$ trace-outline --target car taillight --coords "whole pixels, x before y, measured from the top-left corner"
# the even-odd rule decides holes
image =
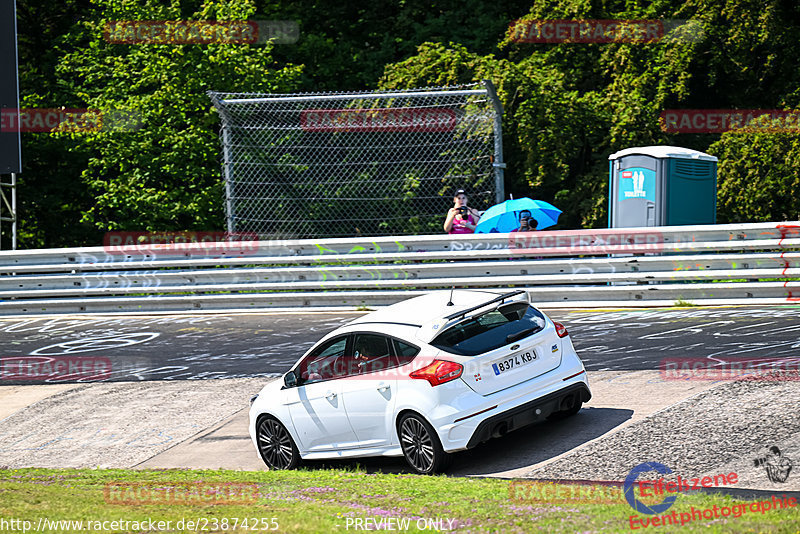
[[[460,377],[463,371],[463,366],[455,362],[440,360],[434,360],[431,364],[421,369],[411,372],[409,376],[414,379],[426,379],[433,387],[456,379]]]
[[[568,331],[564,325],[558,322],[554,322],[554,324],[558,337],[563,338],[569,335]]]

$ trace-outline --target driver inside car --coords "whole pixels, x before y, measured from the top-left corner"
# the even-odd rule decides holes
[[[381,343],[384,347],[379,346],[378,340],[372,339],[366,336],[359,338],[357,343],[354,358],[356,366],[355,370],[356,374],[362,374],[374,371],[379,370],[383,367],[378,361],[387,355],[385,342]]]

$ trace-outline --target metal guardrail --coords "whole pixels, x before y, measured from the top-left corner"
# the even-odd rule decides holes
[[[336,239],[140,245],[0,252],[0,314],[187,311],[233,309],[262,309],[311,306],[340,308],[386,305],[429,290],[457,287],[527,288],[533,301],[545,306],[672,304],[679,300],[701,304],[800,303],[800,222],[495,234],[418,236]]]

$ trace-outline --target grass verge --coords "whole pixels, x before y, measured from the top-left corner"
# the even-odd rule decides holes
[[[0,469],[0,530],[51,532],[262,532],[319,533],[377,530],[387,531],[496,532],[631,532],[630,516],[636,514],[623,497],[620,488],[533,484],[520,491],[519,483],[493,479],[473,479],[373,473],[355,470],[302,470],[291,472],[201,471],[183,470]],[[800,509],[794,507],[718,518],[694,520],[684,525],[652,526],[636,530],[663,532],[796,532],[800,519]],[[750,506],[751,501],[740,501],[726,495],[683,494],[665,515],[713,508]],[[639,521],[654,516],[639,515]]]

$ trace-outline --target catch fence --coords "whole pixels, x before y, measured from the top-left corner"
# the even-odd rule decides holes
[[[305,94],[270,94],[208,93],[222,120],[221,133],[227,230],[232,233],[254,233],[265,239],[348,237],[439,233],[455,189],[464,188],[470,195],[470,205],[482,211],[504,199],[501,124],[502,109],[490,81],[479,84],[400,91]]]

